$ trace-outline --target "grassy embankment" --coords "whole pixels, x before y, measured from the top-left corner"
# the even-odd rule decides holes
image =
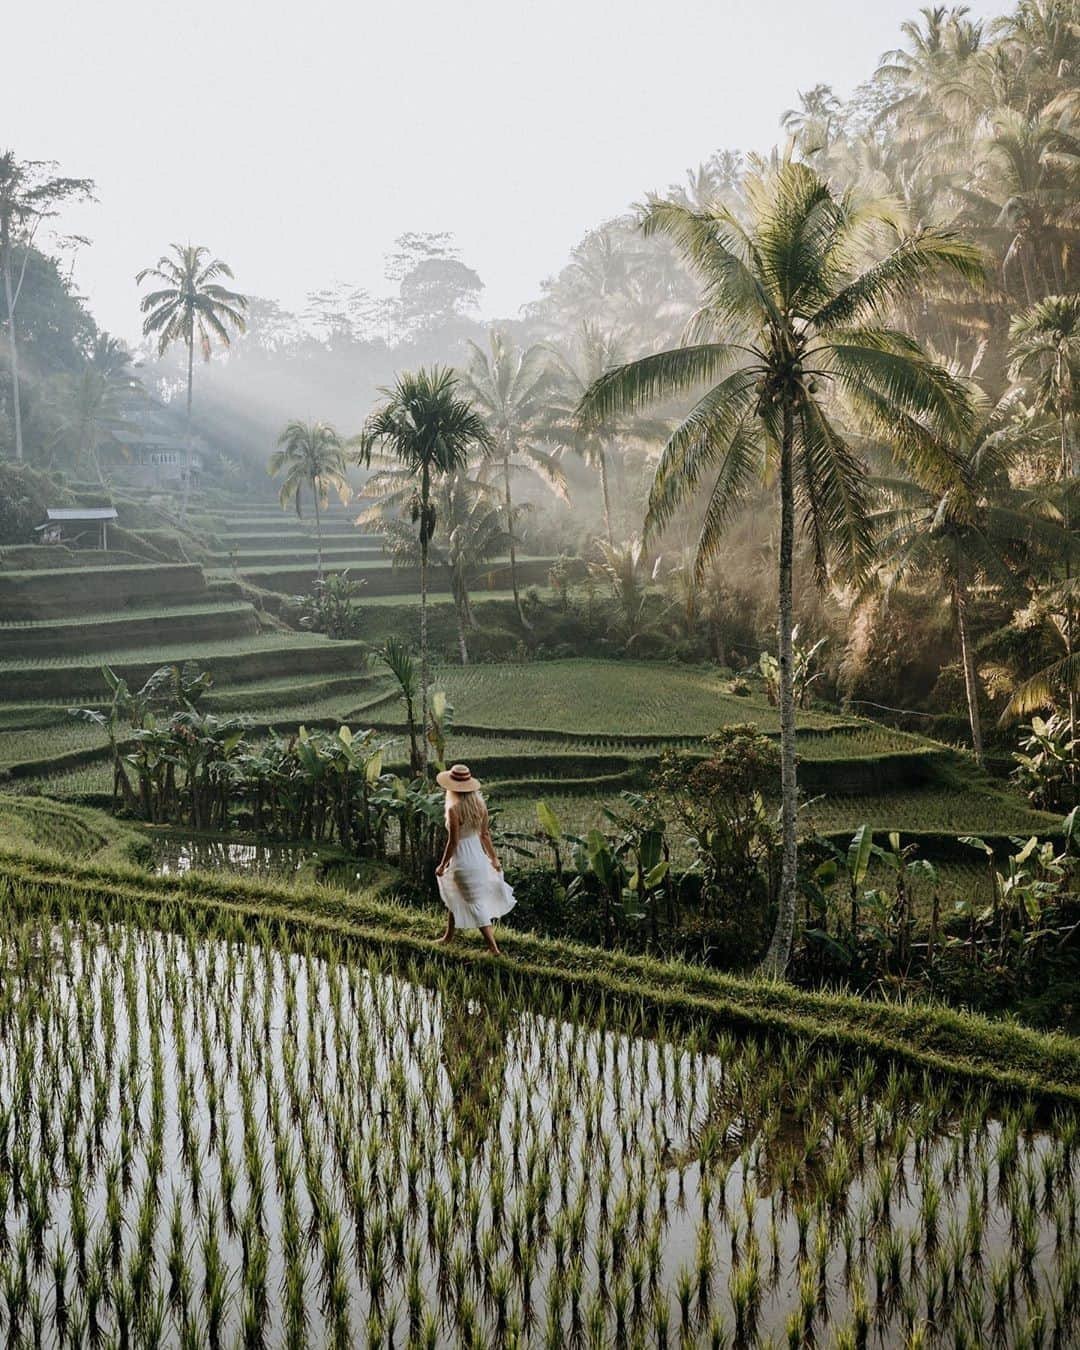
[[[138,846],[139,833],[85,808],[0,797],[0,895],[23,906],[65,896],[102,918],[122,917],[127,906],[160,912],[165,923],[177,906],[238,916],[253,924],[264,922],[337,934],[362,948],[381,947],[420,964],[478,966],[501,984],[511,980],[525,997],[530,985],[576,993],[586,1005],[613,1004],[709,1033],[727,1029],[808,1036],[844,1052],[861,1052],[922,1069],[977,1080],[999,1090],[1033,1095],[1043,1103],[1080,1103],[1080,1041],[1066,1036],[1044,1034],[939,1007],[873,1003],[840,994],[804,993],[782,984],[719,974],[677,962],[605,952],[509,930],[502,937],[506,959],[494,963],[474,944],[462,944],[448,951],[435,945],[439,919],[433,910],[405,908],[386,899],[384,886],[354,894],[323,886],[293,886],[194,873],[178,877],[152,877],[140,866],[123,858]]]

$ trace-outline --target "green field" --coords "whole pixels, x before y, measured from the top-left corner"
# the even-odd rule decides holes
[[[436,683],[447,691],[458,724],[527,733],[534,730],[589,737],[661,736],[702,737],[723,724],[754,720],[766,731],[779,728],[778,713],[760,699],[740,699],[724,692],[723,683],[714,670],[625,661],[560,660],[514,665],[476,665],[465,668],[445,666],[437,672]],[[851,724],[851,719],[815,713],[803,714],[802,726],[825,729]]]

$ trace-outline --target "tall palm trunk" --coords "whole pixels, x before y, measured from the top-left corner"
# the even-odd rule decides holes
[[[420,637],[421,659],[421,704],[420,751],[421,774],[426,777],[427,767],[428,697],[429,674],[428,657],[427,608],[427,585],[430,497],[430,473],[426,463],[422,471],[421,489],[420,564]]]
[[[520,599],[517,572],[516,547],[513,520],[513,509],[511,487],[510,456],[508,451],[503,457],[504,497],[507,521],[511,580],[514,601],[519,621],[524,628],[529,629],[531,626],[524,615]]]
[[[968,625],[968,593],[966,576],[962,556],[957,556],[954,596],[966,695],[974,756],[980,767],[984,767],[984,753],[980,711],[978,701],[978,685]]]
[[[793,650],[793,554],[794,550],[793,411],[788,401],[784,406],[780,467],[780,516],[778,609],[779,699],[781,754],[781,803],[782,847],[780,888],[776,926],[763,964],[766,972],[776,976],[783,975],[789,961],[795,924],[797,873],[796,810],[797,800],[796,741]]]
[[[321,521],[319,495],[317,480],[313,476],[311,483],[316,523],[317,543],[317,570],[319,581],[323,579],[324,568],[323,553],[323,541],[321,529]]]
[[[187,386],[186,411],[186,469],[181,512],[182,518],[186,521],[188,511],[191,487],[193,446],[192,441],[193,352],[194,344],[194,330],[193,325],[188,337]]]
[[[23,445],[21,419],[20,387],[17,345],[14,322],[14,300],[11,276],[11,256],[10,241],[5,239],[2,243],[3,253],[3,275],[8,331],[9,356],[11,372],[16,459],[21,462],[23,458]]]
[[[467,638],[467,629],[472,626],[472,618],[469,600],[467,580],[464,567],[457,566],[451,569],[450,581],[453,596],[458,634],[459,653],[461,665],[466,666],[469,661]]]
[[[613,534],[609,479],[607,457],[605,447],[601,444],[598,451],[598,464],[602,495],[606,537],[610,548],[615,547]]]
[[[1073,471],[1072,458],[1068,424],[1068,401],[1065,382],[1068,376],[1060,352],[1057,359],[1060,397],[1060,475],[1063,486],[1063,520],[1065,536],[1065,556],[1064,563],[1066,591],[1065,640],[1067,658],[1069,663],[1067,668],[1069,724],[1069,740],[1076,742],[1076,694],[1074,673],[1072,669],[1074,613],[1073,599],[1071,593],[1071,550],[1071,482]],[[1075,782],[1075,758],[1072,767],[1072,777]]]

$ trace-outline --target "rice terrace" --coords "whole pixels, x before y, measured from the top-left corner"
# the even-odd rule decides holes
[[[1076,448],[1080,419],[1080,2],[996,0],[908,12],[901,0],[628,7],[614,48],[607,5],[469,9],[314,3],[295,25],[193,0],[176,32],[156,7],[111,0],[108,35],[66,1],[55,30],[26,8],[8,22],[0,193],[0,1338],[11,1347],[332,1347],[1064,1350],[1080,1344],[1080,769]],[[147,115],[183,69],[182,117]]]

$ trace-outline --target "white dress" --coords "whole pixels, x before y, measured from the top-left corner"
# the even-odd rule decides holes
[[[479,834],[474,830],[461,830],[454,856],[443,875],[437,878],[441,899],[454,918],[456,927],[463,929],[483,927],[509,912],[516,903],[513,891],[501,872],[497,871],[483,848]]]

